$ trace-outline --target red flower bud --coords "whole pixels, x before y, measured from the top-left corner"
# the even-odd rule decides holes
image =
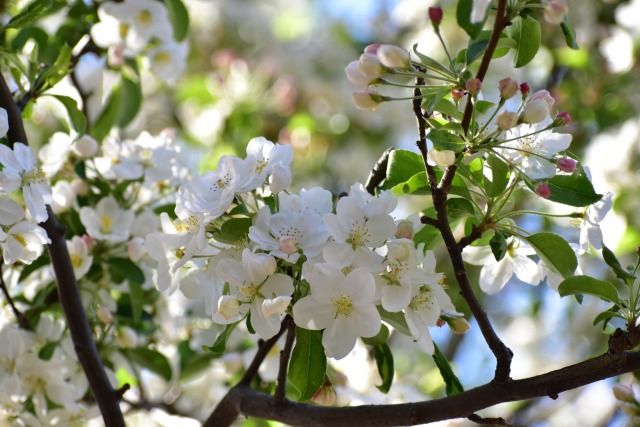
[[[529,84],[525,82],[524,82],[520,84],[520,90],[523,96],[523,97],[528,96],[528,95],[531,91],[531,88]]]
[[[537,186],[535,190],[536,194],[543,198],[548,199],[551,195],[551,191],[547,184],[543,183]]]
[[[434,27],[438,27],[443,17],[443,11],[441,7],[429,7],[428,10],[429,19],[431,20],[432,24]]]
[[[565,157],[558,159],[557,164],[559,169],[563,171],[568,173],[572,173],[575,171],[577,164],[576,160],[573,159],[568,157]]]
[[[557,127],[564,126],[572,121],[572,120],[568,112],[560,112],[556,117],[554,125],[559,126]]]
[[[468,92],[473,95],[475,95],[480,91],[482,84],[481,80],[477,78],[474,78],[467,81],[465,87]]]
[[[451,93],[451,97],[454,101],[458,101],[463,97],[464,93],[464,91],[462,90],[453,90]]]

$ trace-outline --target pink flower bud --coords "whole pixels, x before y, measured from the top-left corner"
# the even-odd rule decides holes
[[[558,159],[557,164],[559,169],[563,171],[563,172],[572,173],[575,171],[577,164],[576,160],[573,159],[568,157],[565,157]]]
[[[514,127],[517,123],[518,118],[517,113],[506,110],[504,110],[499,113],[497,117],[496,122],[498,126],[501,130],[508,130]]]
[[[359,61],[351,61],[344,70],[349,81],[356,86],[365,87],[372,83],[373,79],[364,75],[359,69]]]
[[[105,307],[101,307],[96,311],[96,315],[101,322],[105,324],[109,324],[112,320],[113,318],[111,312]]]
[[[543,183],[542,183],[537,186],[535,190],[536,194],[543,198],[548,199],[551,195],[551,191],[547,184]]]
[[[455,101],[459,101],[464,95],[464,91],[462,90],[453,90],[451,93],[451,98]]]
[[[477,78],[474,78],[467,81],[465,87],[468,92],[473,95],[475,95],[480,91],[482,84],[481,80]]]
[[[431,20],[432,24],[434,27],[438,27],[442,20],[443,16],[443,11],[441,7],[429,7],[428,10],[429,19]]]
[[[381,45],[380,43],[375,43],[377,44],[372,44],[367,46],[364,50],[364,53],[376,55],[378,50]]]
[[[528,102],[534,102],[538,100],[543,100],[547,105],[550,112],[555,102],[555,100],[550,94],[547,90],[543,89],[539,90],[532,95],[531,96]]]
[[[518,82],[511,78],[506,78],[499,81],[499,89],[501,98],[505,100],[510,98],[514,96],[518,89]]]
[[[407,69],[410,65],[410,56],[408,51],[395,45],[383,44],[377,49],[377,55],[381,63],[388,68],[401,69]]]
[[[523,97],[524,97],[528,96],[531,90],[530,86],[528,83],[524,82],[520,84],[520,90],[521,92]]]
[[[565,0],[552,0],[547,3],[545,8],[544,15],[544,19],[549,23],[555,25],[560,25],[564,21],[564,17],[568,14],[569,10]]]
[[[572,120],[568,112],[560,112],[556,117],[553,124],[557,127],[561,127],[566,125],[572,121]]]
[[[372,80],[374,80],[378,78],[384,73],[384,69],[377,55],[368,53],[363,53],[358,62],[358,71],[366,77]]]
[[[279,245],[279,249],[284,253],[290,255],[297,252],[298,248],[297,247],[297,243],[294,237],[290,236],[283,236],[278,238]]]
[[[385,100],[384,97],[374,92],[366,91],[360,91],[352,93],[352,99],[357,108],[364,109],[375,109],[379,104]]]

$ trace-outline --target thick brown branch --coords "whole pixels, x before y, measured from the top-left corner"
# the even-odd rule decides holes
[[[124,427],[125,423],[118,402],[118,396],[112,387],[106,374],[95,344],[84,308],[66,243],[64,228],[60,225],[52,211],[48,207],[48,220],[41,224],[51,240],[51,244],[47,247],[58,285],[59,298],[65,314],[70,333],[78,359],[82,366],[99,407],[106,425],[110,427]],[[15,102],[3,76],[0,74],[0,105],[7,110],[9,121],[9,131],[8,136],[11,143],[21,142],[27,144],[27,140],[20,111]]]
[[[495,381],[456,395],[435,400],[423,402],[387,405],[370,405],[354,407],[324,407],[301,404],[285,400],[281,406],[274,405],[272,396],[255,391],[248,387],[237,387],[231,390],[224,400],[237,414],[279,421],[289,425],[311,427],[329,426],[334,427],[350,427],[362,425],[374,427],[423,424],[455,418],[467,417],[476,412],[500,403],[531,399],[547,396],[556,399],[559,393],[624,373],[640,369],[640,352],[627,352],[616,355],[606,354],[568,367],[530,378],[499,383]]]

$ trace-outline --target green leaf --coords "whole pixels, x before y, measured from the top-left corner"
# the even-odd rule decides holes
[[[536,55],[539,49],[541,42],[541,30],[539,22],[530,16],[515,21],[511,27],[511,36],[518,44],[517,52],[515,56],[515,67],[519,68],[529,63]]]
[[[79,135],[83,135],[86,131],[87,127],[87,122],[85,117],[83,113],[78,109],[77,102],[72,98],[68,96],[60,95],[49,95],[55,98],[62,103],[67,111],[70,121],[72,127]]]
[[[478,23],[471,23],[471,13],[473,6],[473,0],[460,0],[457,6],[456,16],[458,25],[465,30],[465,31],[472,39],[476,39],[482,30],[484,23],[486,19],[486,14],[482,21]]]
[[[424,227],[414,235],[413,240],[416,246],[420,244],[420,243],[424,243],[424,249],[434,249],[442,237],[440,232],[437,228],[427,225]]]
[[[210,346],[203,346],[203,349],[207,349],[211,351],[214,355],[219,356],[225,353],[228,340],[231,334],[235,328],[240,322],[236,322],[228,325],[225,328],[217,337],[213,345],[209,347]]]
[[[547,266],[553,269],[566,279],[573,276],[577,267],[577,258],[571,246],[562,238],[554,233],[542,232],[524,238],[531,244],[538,256],[543,259]]]
[[[447,215],[451,222],[460,219],[474,216],[475,212],[473,204],[469,200],[462,198],[449,198],[446,203],[447,211]]]
[[[504,235],[500,232],[496,232],[489,242],[490,247],[495,258],[498,262],[502,260],[507,253],[508,245]]]
[[[119,106],[115,124],[121,129],[126,127],[136,116],[142,104],[142,99],[143,97],[139,78],[134,77],[130,78],[123,76],[121,82],[120,96],[118,100]]]
[[[593,326],[597,325],[599,322],[604,321],[603,327],[605,326],[609,319],[615,318],[619,318],[625,320],[627,319],[623,315],[618,312],[618,306],[612,306],[614,307],[602,312],[597,315],[593,322]]]
[[[375,361],[382,380],[382,384],[376,387],[383,393],[388,393],[393,382],[394,374],[394,364],[393,355],[388,344],[384,343],[373,348]]]
[[[628,279],[634,279],[636,277],[623,268],[615,255],[610,249],[603,244],[602,251],[603,258],[607,265],[612,269],[616,276],[618,278],[626,281]]]
[[[450,100],[446,99],[441,99],[437,104],[433,110],[441,113],[441,114],[461,120],[462,118],[462,114],[457,108]]]
[[[297,392],[297,401],[305,401],[311,399],[318,390],[324,384],[325,380],[327,361],[322,344],[322,331],[310,331],[296,326],[296,343],[291,355],[287,377]]]
[[[38,353],[38,355],[39,359],[44,360],[50,360],[54,353],[56,348],[59,344],[58,342],[49,342],[49,343],[42,347]]]
[[[600,200],[602,195],[596,193],[591,182],[582,169],[578,168],[574,173],[569,175],[561,174],[556,175],[548,180],[547,184],[552,193],[548,200],[576,207],[582,207],[590,205]],[[529,187],[533,189],[528,182]]]
[[[427,138],[432,141],[434,149],[441,151],[449,150],[458,152],[463,150],[466,148],[467,144],[460,136],[444,131],[433,129],[427,134]]]
[[[505,191],[509,182],[509,166],[503,161],[492,153],[487,159],[486,163],[491,173],[491,178],[485,176],[484,184],[489,197],[497,197]]]
[[[480,56],[484,52],[489,42],[489,38],[492,31],[483,31],[481,37],[477,40],[471,39],[468,46],[466,50],[466,62],[467,66],[473,64]],[[488,36],[485,36],[485,33],[488,33]]]
[[[106,263],[116,268],[121,275],[128,280],[135,283],[139,284],[143,284],[145,280],[144,272],[132,261],[128,258],[107,258]]]
[[[478,112],[482,114],[488,113],[486,112],[488,111],[496,105],[492,102],[484,100],[480,100],[475,103],[475,107]]]
[[[140,347],[125,352],[133,362],[143,367],[148,369],[158,375],[166,381],[170,381],[172,376],[172,370],[168,360],[162,353],[145,347]]]
[[[417,50],[417,44],[413,44],[413,51],[423,64],[429,69],[437,70],[445,74],[453,77],[453,75],[449,69],[445,66],[436,60],[428,56],[423,54]]]
[[[391,152],[388,161],[386,175],[385,186],[387,189],[392,187],[397,184],[405,182],[417,174],[425,171],[425,166],[422,158],[420,154],[408,150],[396,149]]]
[[[375,306],[380,314],[383,321],[384,321],[393,327],[399,332],[403,334],[409,336],[413,336],[409,330],[404,314],[401,312],[394,312],[392,313],[387,311],[381,306]]]
[[[114,125],[115,125],[119,115],[120,107],[120,102],[122,90],[120,85],[116,85],[112,90],[109,98],[100,115],[91,128],[90,133],[98,142],[101,142],[109,133]]]
[[[429,96],[425,96],[425,97],[422,103],[422,107],[426,112],[426,116],[430,116],[435,111],[436,107],[442,100],[446,96],[451,93],[451,88],[448,86],[443,86],[437,90],[434,94]]]
[[[247,237],[249,229],[252,225],[252,221],[251,218],[242,217],[238,218],[232,218],[224,222],[221,227],[219,232],[213,234],[213,237],[218,241],[222,243],[232,244],[236,244]]]
[[[380,330],[376,336],[367,338],[368,337],[361,337],[361,340],[366,344],[372,346],[377,346],[383,344],[387,342],[390,334],[389,329],[386,325],[382,324]]]
[[[172,25],[174,34],[174,38],[178,43],[184,40],[188,33],[189,25],[189,13],[181,0],[165,0],[170,21]]]
[[[2,32],[10,28],[22,28],[47,15],[55,12],[65,5],[58,2],[55,3],[51,0],[34,0],[25,7],[16,15],[11,18],[8,23],[3,26],[0,30]]]
[[[610,282],[600,280],[587,276],[575,276],[564,280],[559,286],[558,290],[561,296],[564,296],[578,294],[583,294],[595,296],[612,303],[619,305],[618,293],[616,287]]]
[[[560,25],[565,38],[565,41],[568,47],[574,50],[578,50],[579,47],[576,41],[576,36],[575,32],[572,27],[568,24],[566,16],[565,18],[565,22],[562,22]]]
[[[464,389],[461,383],[453,371],[448,361],[441,352],[437,345],[434,343],[434,351],[433,358],[438,368],[445,383],[447,396],[452,396],[460,393],[464,391]]]
[[[216,357],[213,353],[209,352],[199,353],[192,350],[189,345],[189,340],[184,340],[178,345],[178,349],[180,356],[180,360],[179,364],[180,368],[179,381],[186,381],[207,369],[210,367],[211,363]]]

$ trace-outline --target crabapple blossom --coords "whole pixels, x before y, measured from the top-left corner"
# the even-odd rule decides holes
[[[100,200],[94,208],[86,206],[80,209],[80,219],[90,236],[99,240],[105,240],[113,242],[121,242],[125,241],[129,238],[131,226],[134,220],[134,212],[130,210],[126,210],[120,207],[118,203],[111,195]]]
[[[346,277],[338,266],[329,264],[316,264],[307,277],[312,293],[297,301],[293,308],[293,314],[296,324],[310,330],[324,330],[322,339],[322,343],[327,357],[338,359],[344,358],[354,347],[358,337],[373,337],[379,332],[381,325],[381,318],[374,304],[375,292],[374,278],[366,269],[360,268],[353,269]]]
[[[49,217],[45,206],[51,203],[51,199],[52,191],[50,186],[45,180],[44,174],[42,170],[38,168],[36,158],[31,148],[21,143],[17,143],[13,145],[13,150],[5,145],[0,144],[0,163],[4,166],[0,173],[0,185],[5,193],[10,193],[22,187],[24,200],[30,213],[35,221],[39,223],[44,221]]]
[[[360,57],[358,64],[358,69],[363,76],[374,81],[383,75],[385,71],[383,66],[379,59],[378,55],[370,53],[363,53]]]
[[[6,239],[1,243],[3,252],[2,254],[5,264],[12,264],[19,260],[26,264],[30,264],[41,255],[44,249],[44,244],[50,244],[51,242],[44,229],[34,223],[27,221],[21,221],[12,226],[6,233]]]
[[[380,103],[384,101],[384,97],[377,93],[368,90],[366,91],[360,91],[352,93],[352,99],[357,108],[364,109],[375,109]]]
[[[522,281],[528,284],[536,286],[541,280],[540,271],[536,263],[526,255],[532,255],[536,253],[531,247],[521,242],[516,237],[511,237],[508,241],[507,253],[502,260],[497,262],[490,246],[466,247],[463,253],[463,259],[470,264],[482,266],[480,277],[480,288],[489,295],[494,294],[503,289],[514,273]]]
[[[87,273],[93,262],[93,256],[89,254],[89,249],[85,240],[78,236],[73,236],[71,240],[67,240],[67,246],[76,278],[79,279],[83,277]]]
[[[404,49],[394,45],[383,44],[378,47],[376,52],[381,64],[389,68],[398,69],[406,69],[410,67],[410,54]]]
[[[351,61],[345,69],[345,73],[349,81],[353,84],[357,86],[365,88],[371,84],[377,79],[369,77],[363,73],[360,69],[359,65],[359,61]]]

